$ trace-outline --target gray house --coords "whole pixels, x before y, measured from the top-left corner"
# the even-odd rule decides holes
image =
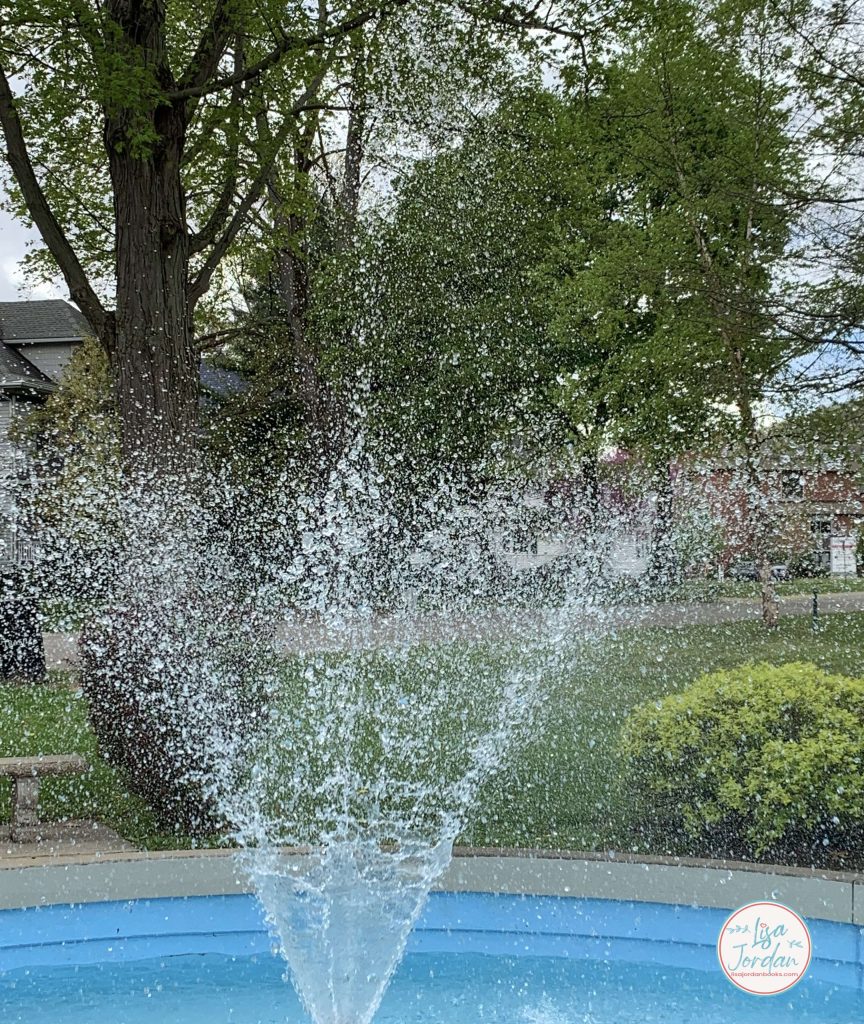
[[[15,479],[21,468],[20,458],[9,438],[10,429],[16,417],[26,413],[33,404],[41,402],[55,389],[76,347],[81,344],[88,330],[86,321],[80,312],[64,300],[40,300],[34,301],[0,302],[0,566],[26,556],[26,543],[13,527],[11,494]]]
[[[86,320],[77,309],[64,300],[39,300],[35,301],[0,302],[0,570],[28,557],[28,541],[13,527],[12,495],[15,481],[22,470],[21,455],[10,441],[10,429],[16,417],[26,414],[35,403],[43,402],[56,388],[75,350],[90,332]],[[202,361],[200,368],[201,398],[203,405],[243,394],[247,385],[241,376],[235,372],[210,365]]]

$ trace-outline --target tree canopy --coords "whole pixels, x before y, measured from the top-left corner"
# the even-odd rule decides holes
[[[427,44],[431,62],[446,48],[460,53],[464,75],[483,74],[500,33],[576,34],[582,6],[563,3],[543,17],[535,6],[516,3],[416,3],[405,1],[252,4],[222,0],[190,5],[52,0],[45,4],[17,3],[3,15],[0,33],[0,117],[11,174],[11,208],[37,225],[46,249],[110,359],[126,451],[153,460],[192,443],[197,412],[198,350],[194,320],[227,256],[238,247],[268,196],[291,231],[290,217],[304,210],[304,183],[314,163],[328,159],[327,124],[361,104],[349,84],[384,95]]]

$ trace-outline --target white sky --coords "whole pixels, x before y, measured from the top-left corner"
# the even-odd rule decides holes
[[[37,237],[35,231],[29,230],[6,213],[0,210],[0,301],[13,301],[17,299],[68,298],[68,293],[61,281],[54,287],[45,285],[36,287],[26,286],[18,264],[25,254],[28,241],[32,241]]]

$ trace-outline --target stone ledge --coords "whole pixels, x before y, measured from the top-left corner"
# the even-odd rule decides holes
[[[792,876],[864,883],[864,873],[856,871],[840,871],[831,869],[811,868],[721,859],[716,860],[672,855],[645,855],[614,851],[585,851],[500,847],[455,847],[454,856],[486,857],[497,856],[551,860],[573,860],[596,861],[614,863],[651,864],[680,867],[694,867],[753,872],[758,874],[787,875]]]
[[[752,900],[771,899],[788,904],[805,917],[864,926],[864,877],[855,874],[721,862],[568,852],[460,848],[437,888],[442,891],[578,897],[733,909]],[[57,904],[240,893],[249,889],[229,849],[149,852],[102,852],[91,856],[72,852],[51,857],[0,857],[0,909]],[[285,851],[301,860],[309,850]]]
[[[76,857],[87,860],[109,852],[131,854],[136,848],[116,833],[99,822],[68,820],[61,823],[41,822],[29,825],[0,825],[0,872],[5,866],[16,867],[55,863],[58,857]]]

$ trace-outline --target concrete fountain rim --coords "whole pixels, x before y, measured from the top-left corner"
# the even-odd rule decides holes
[[[458,847],[452,863],[436,887],[438,891],[562,897],[655,903],[733,909],[754,901],[771,899],[794,907],[803,917],[864,926],[864,874],[743,862],[605,852]],[[250,890],[234,864],[235,849],[202,849],[82,854],[73,851],[45,856],[0,857],[0,910],[74,903],[239,894]],[[292,850],[285,853],[301,860],[310,851]]]

